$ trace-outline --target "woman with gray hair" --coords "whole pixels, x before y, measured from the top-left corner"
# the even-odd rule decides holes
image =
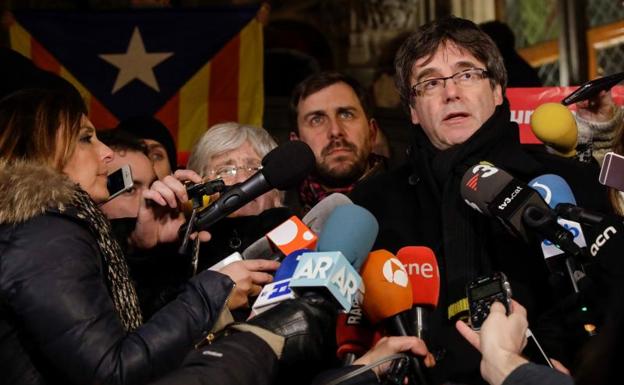
[[[242,182],[261,169],[261,159],[278,145],[267,131],[261,128],[232,122],[228,122],[211,126],[202,136],[194,147],[189,157],[188,168],[194,170],[206,180],[222,179],[227,186]],[[270,208],[282,206],[282,198],[278,190],[272,190],[257,198],[230,215],[230,217],[257,215]]]
[[[195,171],[206,180],[222,179],[227,186],[243,182],[262,168],[261,161],[264,156],[278,145],[265,129],[233,122],[214,125],[206,131],[195,145],[189,157],[188,168]],[[288,208],[282,207],[282,194],[276,190],[272,190],[257,198],[209,228],[212,237],[210,242],[203,244],[199,252],[198,271],[211,266],[234,252],[241,252],[252,243],[289,218],[292,214]]]

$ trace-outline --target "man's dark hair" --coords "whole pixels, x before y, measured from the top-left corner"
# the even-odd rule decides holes
[[[395,59],[396,76],[395,82],[400,94],[403,106],[408,110],[413,101],[411,93],[411,74],[414,63],[422,58],[431,59],[440,46],[448,43],[452,43],[467,51],[480,61],[484,63],[489,74],[491,86],[500,85],[504,94],[507,82],[507,76],[502,57],[497,47],[490,37],[481,30],[471,21],[451,16],[435,20],[420,27],[406,39],[400,48]]]
[[[140,152],[148,156],[148,148],[141,139],[130,133],[117,129],[112,129],[98,132],[98,137],[100,141],[112,149],[113,151],[121,153],[128,152]]]
[[[356,95],[363,109],[365,115],[367,119],[372,118],[370,98],[368,91],[355,79],[343,73],[326,71],[314,74],[308,77],[297,85],[293,90],[289,106],[290,113],[293,124],[293,130],[297,130],[297,121],[298,105],[300,101],[321,90],[337,83],[344,83],[351,87]]]

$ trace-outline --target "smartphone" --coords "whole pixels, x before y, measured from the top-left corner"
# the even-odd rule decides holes
[[[509,314],[511,307],[511,287],[504,273],[500,272],[495,272],[487,276],[480,277],[470,282],[466,287],[467,298],[469,304],[470,324],[473,330],[480,330],[481,326],[489,314],[490,308],[493,302],[497,300],[505,306],[506,314]]]
[[[599,176],[599,182],[604,185],[614,188],[620,191],[624,191],[624,156],[611,152],[609,152],[605,155]]]
[[[107,187],[109,192],[109,196],[108,201],[129,190],[133,187],[133,181],[132,176],[131,169],[129,165],[123,165],[122,167],[108,175],[107,179]]]
[[[576,90],[564,98],[561,103],[567,106],[590,98],[596,95],[603,90],[608,90],[617,84],[624,80],[624,72],[614,74],[589,81],[583,84]]]

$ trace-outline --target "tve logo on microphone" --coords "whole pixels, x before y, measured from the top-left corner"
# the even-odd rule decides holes
[[[299,262],[291,280],[290,287],[294,289],[315,288],[324,288],[328,290],[339,305],[348,312],[351,309],[353,298],[357,291],[363,289],[362,280],[360,276],[346,259],[340,252],[313,252],[302,254],[299,258]]]

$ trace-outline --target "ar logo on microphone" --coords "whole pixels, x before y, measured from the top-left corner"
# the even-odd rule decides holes
[[[398,259],[394,258],[390,258],[383,264],[382,270],[384,277],[388,282],[396,284],[402,287],[406,287],[408,283],[408,275],[406,270],[402,263]]]

